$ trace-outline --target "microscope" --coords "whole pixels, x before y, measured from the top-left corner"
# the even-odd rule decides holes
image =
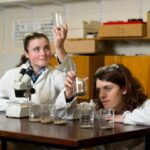
[[[15,80],[14,84],[15,96],[18,97],[22,97],[29,98],[29,102],[31,99],[31,94],[34,94],[35,92],[34,88],[33,90],[30,80],[31,82],[31,77],[33,73],[33,70],[29,68],[27,69],[22,68],[17,79]]]
[[[35,92],[35,91],[31,84],[31,77],[33,73],[33,71],[31,67],[30,67],[26,69],[24,68],[23,67],[14,81],[14,85],[13,86],[15,94],[16,99],[15,100],[11,100],[8,103],[6,110],[6,116],[9,117],[21,118],[22,117],[28,117],[29,115],[29,106],[31,99],[31,94],[34,94]]]

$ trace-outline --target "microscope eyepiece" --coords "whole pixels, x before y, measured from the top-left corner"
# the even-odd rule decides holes
[[[23,76],[24,75],[26,71],[25,67],[24,69],[23,67],[20,72]]]
[[[26,74],[31,77],[33,73],[33,70],[31,69],[27,69],[25,74]]]

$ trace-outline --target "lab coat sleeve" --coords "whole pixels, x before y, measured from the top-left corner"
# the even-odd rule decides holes
[[[7,99],[0,99],[0,111],[6,111],[7,103],[9,100]]]
[[[64,73],[57,70],[55,70],[55,72],[53,74],[53,79],[55,86],[56,91],[57,89],[58,95],[62,90],[63,88],[64,90],[65,84],[64,86],[64,82],[66,78],[66,77]]]
[[[123,114],[123,123],[125,124],[129,124],[138,125],[136,124],[143,125],[150,125],[150,100],[147,100],[147,102],[146,100],[142,106],[135,109],[131,112],[129,111],[125,111]]]
[[[5,111],[7,106],[7,102],[9,101],[9,92],[8,94],[9,83],[8,83],[10,79],[9,77],[8,79],[8,75],[6,72],[4,75],[0,80],[0,111]]]
[[[76,71],[76,67],[74,63],[74,62],[71,57],[67,54],[61,63],[61,64],[58,65],[57,68],[59,71],[66,73],[69,71]]]
[[[64,93],[65,89],[63,89],[59,94],[56,99],[55,106],[55,107],[59,109],[60,108],[67,108],[67,105]]]

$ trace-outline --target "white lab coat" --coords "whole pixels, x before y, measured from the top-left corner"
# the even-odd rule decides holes
[[[123,123],[125,124],[129,124],[138,125],[136,124],[145,125],[150,125],[150,99],[149,99],[145,101],[142,106],[138,107],[131,112],[129,111],[125,111],[123,114]]]
[[[35,83],[31,82],[32,85],[35,90],[35,94],[32,94],[31,97],[31,101],[32,101],[38,104],[41,103],[51,103],[57,101],[57,105],[59,103],[61,103],[62,106],[67,104],[64,96],[64,85],[65,75],[67,71],[71,70],[75,70],[75,66],[71,58],[67,55],[66,56],[61,64],[55,69],[51,66],[46,67],[44,72],[41,74]],[[14,88],[13,87],[14,81],[17,77],[21,69],[22,68],[26,68],[29,66],[28,61],[27,63],[22,65],[19,67],[6,71],[6,72],[0,80],[0,110],[2,111],[6,110],[8,100],[17,100],[22,101],[28,99],[26,98],[19,98],[15,96]]]

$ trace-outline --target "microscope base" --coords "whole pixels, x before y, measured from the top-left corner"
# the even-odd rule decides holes
[[[13,102],[8,102],[8,105],[6,109],[6,116],[9,117],[21,118],[24,117],[29,117],[29,102],[27,102],[29,101],[25,102],[11,101]]]

